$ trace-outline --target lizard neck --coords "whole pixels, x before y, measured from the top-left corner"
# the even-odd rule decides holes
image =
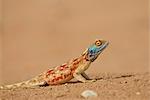
[[[75,59],[69,61],[69,64],[72,71],[73,71],[79,67],[83,67],[84,70],[86,70],[89,66],[91,63],[92,62],[87,59],[86,58],[86,53],[83,53],[82,55]]]

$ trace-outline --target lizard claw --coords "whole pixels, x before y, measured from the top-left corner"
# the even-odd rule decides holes
[[[96,82],[96,79],[90,79],[92,80],[88,80],[85,82]]]
[[[96,79],[92,79],[91,82],[96,82]]]

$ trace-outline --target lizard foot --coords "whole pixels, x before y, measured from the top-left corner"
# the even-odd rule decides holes
[[[94,82],[96,82],[96,79],[89,79],[91,80],[86,80],[85,83]]]

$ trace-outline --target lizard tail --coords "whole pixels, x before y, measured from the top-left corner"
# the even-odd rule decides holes
[[[38,86],[44,86],[46,84],[46,80],[45,82],[44,79],[39,77],[39,76],[36,77],[31,79],[27,81],[24,81],[19,83],[8,85],[4,85],[0,86],[0,90],[10,89],[23,88],[33,87]]]
[[[8,85],[4,85],[0,86],[0,90],[4,90],[7,89],[5,90],[9,89],[13,89],[21,87],[30,87],[32,86],[28,84],[28,81],[24,81],[24,82],[17,83]]]

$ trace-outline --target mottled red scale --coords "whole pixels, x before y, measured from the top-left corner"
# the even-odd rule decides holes
[[[65,64],[61,65],[59,68],[58,66],[58,70],[62,71],[63,70],[67,68],[67,64]]]
[[[54,70],[52,68],[50,71],[49,69],[47,73],[50,74],[54,74]]]
[[[55,82],[61,79],[63,79],[63,76],[58,76],[57,78],[55,75],[53,79],[48,82],[52,83],[50,82]]]
[[[66,78],[72,74],[70,73],[66,74],[65,73],[64,78]]]
[[[48,70],[46,73],[46,77],[47,77],[51,74],[55,74],[54,70],[52,69]]]
[[[50,80],[47,82],[52,83],[56,80],[54,79]]]
[[[55,77],[54,75],[52,80],[49,80],[49,82],[55,82],[56,75]]]
[[[60,81],[70,76],[71,74],[72,76],[71,71],[70,73],[59,76],[55,77],[57,76],[53,76],[53,79],[48,81],[50,82],[48,83],[54,83],[58,81]]]
[[[57,82],[59,79],[63,79],[63,77],[61,76],[57,77],[55,79]]]
[[[75,65],[79,64],[80,61],[82,61],[77,59],[72,63]]]
[[[77,58],[72,61],[74,62],[78,60],[79,59]]]
[[[74,60],[73,61],[73,67],[71,69],[72,71],[76,69],[77,65],[79,64],[81,60],[78,60],[78,58]]]

